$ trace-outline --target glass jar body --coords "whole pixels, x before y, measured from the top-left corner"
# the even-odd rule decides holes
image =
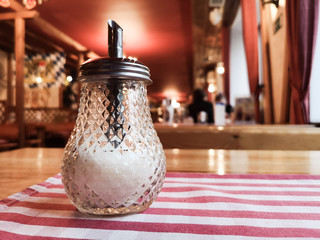
[[[143,81],[109,79],[97,82],[84,82],[82,87],[79,111],[75,127],[66,146],[61,168],[62,180],[67,194],[71,201],[81,212],[86,213],[104,215],[112,215],[133,213],[145,210],[155,200],[161,189],[165,176],[166,168],[165,157],[162,146],[153,125],[148,104],[146,86]]]

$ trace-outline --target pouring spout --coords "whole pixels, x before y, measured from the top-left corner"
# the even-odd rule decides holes
[[[114,21],[109,19],[108,22],[108,53],[109,57],[116,58],[122,58],[123,56],[123,29]]]

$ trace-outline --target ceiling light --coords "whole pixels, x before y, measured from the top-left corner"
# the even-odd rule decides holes
[[[218,8],[214,8],[214,9],[210,11],[209,15],[209,19],[210,21],[214,26],[219,24],[221,22],[222,18],[222,13],[220,9]]]
[[[10,1],[8,0],[0,0],[0,5],[1,7],[5,7],[6,8],[10,6]]]
[[[216,88],[214,84],[212,83],[211,82],[208,86],[208,92],[212,93],[216,91]]]
[[[176,99],[172,99],[171,106],[174,108],[179,108],[180,107],[180,103],[178,103]]]
[[[217,73],[221,75],[222,74],[225,72],[225,69],[222,62],[221,62],[217,64]]]
[[[36,80],[36,82],[40,84],[41,82],[42,84],[42,78],[41,77],[37,77]]]
[[[73,79],[72,76],[68,75],[70,76],[67,76],[67,80],[68,82],[72,82]]]
[[[37,4],[40,5],[42,4],[43,0],[27,0],[22,0],[23,5],[27,8],[25,9],[33,9]],[[10,0],[0,0],[0,6],[2,7],[6,7],[4,8],[10,7]],[[48,1],[46,0],[44,0],[44,1]]]

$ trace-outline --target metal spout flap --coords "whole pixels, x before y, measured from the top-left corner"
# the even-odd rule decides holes
[[[115,21],[108,19],[108,53],[109,57],[104,57],[93,59],[88,60],[81,65],[78,77],[78,81],[85,82],[102,81],[109,80],[113,81],[120,80],[127,80],[144,81],[147,85],[152,83],[152,80],[150,78],[150,69],[141,62],[134,59],[123,58],[123,30]]]
[[[114,21],[109,19],[108,22],[108,53],[109,57],[114,58],[122,58],[123,56],[123,29]]]

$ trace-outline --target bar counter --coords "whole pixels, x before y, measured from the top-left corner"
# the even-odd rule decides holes
[[[231,125],[221,126],[193,124],[189,125],[183,124],[174,124],[170,125],[166,124],[155,123],[155,128],[162,143],[164,148],[199,149],[229,149],[252,150],[320,150],[320,129],[312,125]],[[45,138],[49,138],[59,139],[61,146],[65,145],[75,124],[74,122],[68,122],[66,123],[49,123],[29,124],[27,129],[33,129],[33,132],[38,131],[38,134],[34,133],[44,144]],[[4,139],[17,140],[17,127],[5,125],[0,125],[0,139]]]
[[[192,125],[176,124],[168,125],[155,123],[155,128],[162,143],[165,148],[201,149],[203,148],[226,149],[259,150],[320,150],[320,129],[312,125],[228,125],[224,126],[206,125]]]

